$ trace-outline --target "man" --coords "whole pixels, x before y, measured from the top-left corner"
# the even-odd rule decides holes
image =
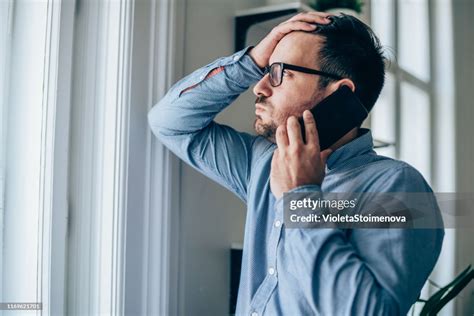
[[[320,152],[315,121],[308,109],[345,84],[353,91],[370,111],[384,84],[384,63],[378,40],[367,26],[351,16],[332,16],[322,13],[312,12],[299,14],[277,26],[255,47],[249,47],[228,57],[221,58],[189,75],[175,84],[166,95],[149,113],[149,123],[154,134],[172,151],[187,163],[233,192],[247,204],[247,210],[241,276],[236,315],[405,315],[418,296],[439,255],[444,234],[442,229],[413,230],[403,229],[287,229],[283,219],[283,192],[433,192],[420,173],[406,163],[377,155],[374,151],[370,129],[354,128],[328,149]],[[253,91],[257,95],[255,128],[259,136],[254,136],[214,122],[214,117],[257,81]],[[277,61],[321,71],[323,76],[299,71],[272,69],[266,74],[263,69]],[[307,142],[303,142],[297,118],[303,114]],[[435,203],[428,197],[434,212],[439,212]]]

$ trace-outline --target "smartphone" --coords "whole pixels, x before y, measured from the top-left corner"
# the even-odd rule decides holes
[[[327,149],[343,136],[355,127],[359,126],[367,118],[368,114],[366,109],[359,99],[348,86],[343,86],[310,109],[315,119],[318,132],[321,151]],[[299,117],[299,121],[301,126],[302,135],[305,142],[305,129],[303,117]]]

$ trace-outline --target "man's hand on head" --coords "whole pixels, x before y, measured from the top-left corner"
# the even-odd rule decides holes
[[[330,148],[320,152],[319,138],[314,118],[311,112],[307,110],[303,114],[305,129],[306,144],[303,141],[300,125],[296,117],[292,116],[288,118],[286,126],[283,124],[277,128],[276,135],[277,148],[274,152],[271,165],[270,182],[270,187],[272,192],[277,199],[283,196],[283,193],[302,185],[314,184],[321,185],[325,175],[325,167],[328,156],[333,152]]]
[[[268,35],[264,38],[254,47],[248,52],[249,55],[260,68],[264,68],[268,65],[270,57],[279,41],[287,34],[293,31],[314,31],[318,27],[314,24],[326,24],[331,22],[328,18],[331,14],[320,12],[304,12],[296,15],[278,25],[272,29]]]

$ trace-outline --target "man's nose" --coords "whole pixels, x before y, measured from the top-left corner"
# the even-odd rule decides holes
[[[267,73],[261,80],[257,82],[253,89],[253,93],[257,96],[262,95],[266,97],[267,97],[271,96],[272,92],[272,89],[269,80],[269,76]]]

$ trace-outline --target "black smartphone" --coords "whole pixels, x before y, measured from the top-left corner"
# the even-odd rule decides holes
[[[321,151],[328,148],[352,129],[360,125],[368,115],[367,110],[356,95],[352,91],[349,87],[343,85],[342,87],[324,99],[310,110],[315,119],[318,132]],[[305,142],[305,130],[303,118],[301,116],[299,120],[301,127],[302,135]]]

